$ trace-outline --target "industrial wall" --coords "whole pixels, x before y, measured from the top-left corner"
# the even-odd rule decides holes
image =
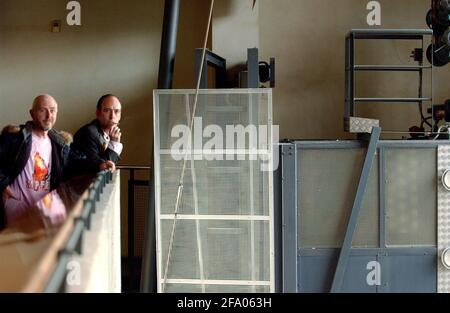
[[[325,0],[259,0],[260,49],[264,59],[274,56],[277,61],[277,86],[274,91],[274,121],[280,125],[281,138],[345,138],[342,123],[344,96],[344,45],[346,33],[353,28],[374,28],[367,24],[366,18],[369,12],[366,8],[367,0],[341,0],[337,1]],[[367,73],[357,76],[357,96],[366,97],[417,97],[418,73]],[[425,16],[430,7],[431,0],[403,0],[397,1],[381,0],[381,25],[375,28],[415,28],[426,29]],[[420,46],[418,42],[413,43],[400,41],[357,42],[357,62],[373,64],[414,64],[409,57],[411,50]],[[410,126],[420,123],[417,104],[390,103],[388,104],[359,104],[357,114],[379,118],[383,130],[407,130]],[[441,103],[449,97],[450,66],[436,69],[434,92],[436,103]],[[423,82],[429,85],[429,79]]]
[[[425,16],[430,7],[431,0],[420,0],[378,1],[381,6],[381,26],[368,26],[367,16],[370,12],[366,7],[369,1],[363,0],[276,0],[258,0],[253,8],[253,1],[230,0],[217,3],[213,28],[213,48],[215,52],[230,60],[232,64],[246,63],[246,49],[257,46],[260,50],[260,59],[268,61],[270,57],[276,57],[276,84],[273,101],[274,122],[280,126],[280,138],[315,139],[351,138],[343,132],[345,35],[352,29],[363,28],[404,28],[426,29]],[[356,79],[357,97],[417,97],[419,77],[418,73],[371,73],[357,73]],[[358,41],[356,47],[356,62],[360,64],[415,64],[409,56],[414,48],[421,48],[421,42],[417,41]],[[382,130],[406,131],[410,126],[421,124],[417,104],[392,103],[380,104],[368,103],[357,105],[357,115],[380,119]],[[450,97],[448,82],[450,78],[450,67],[434,68],[434,103],[442,103]],[[424,77],[424,96],[430,95],[431,71],[426,71]],[[398,138],[407,134],[394,135],[390,134],[382,137]],[[224,41],[225,34],[233,34]],[[429,45],[429,39],[424,48]]]

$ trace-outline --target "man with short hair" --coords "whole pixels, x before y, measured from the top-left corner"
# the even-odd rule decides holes
[[[57,117],[58,107],[56,100],[50,95],[45,94],[39,96],[34,99],[30,113],[32,120],[19,127],[6,127],[0,136],[0,190],[2,197],[0,203],[0,209],[4,210],[5,216],[0,211],[1,216],[6,218],[7,225],[16,221],[25,213],[27,208],[33,205],[50,191],[56,188],[63,179],[65,166],[67,165],[69,150],[69,145],[61,135],[53,129]]]
[[[115,164],[119,161],[123,146],[121,142],[121,132],[118,126],[121,118],[121,104],[119,98],[111,94],[107,94],[98,99],[96,110],[96,119],[80,128],[74,135],[74,141],[72,145],[72,149],[83,155],[86,159],[76,167],[82,167],[85,171],[92,172],[106,169],[115,170]]]

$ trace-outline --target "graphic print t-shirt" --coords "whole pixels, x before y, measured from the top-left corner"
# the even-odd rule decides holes
[[[29,207],[45,196],[50,190],[51,156],[51,142],[48,136],[44,138],[32,134],[32,146],[30,156],[24,169],[10,186],[17,199],[9,198],[5,203],[5,210],[8,224],[14,221],[22,215],[25,211],[25,209]]]

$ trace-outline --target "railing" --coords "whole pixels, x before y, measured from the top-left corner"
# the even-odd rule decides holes
[[[139,166],[123,165],[116,167],[122,171],[127,171],[129,174],[127,182],[128,197],[127,198],[127,216],[128,222],[127,241],[128,245],[127,250],[127,256],[124,260],[123,266],[126,267],[123,277],[124,284],[123,291],[128,292],[132,291],[134,292],[139,290],[141,270],[143,249],[145,230],[145,217],[148,211],[150,186],[148,179],[136,179],[136,172],[141,172],[145,171],[147,178],[151,167],[145,166]],[[137,204],[136,198],[141,199]],[[145,187],[144,191],[141,187]]]
[[[119,220],[120,206],[109,203],[114,200],[117,205],[118,193],[114,194],[114,189],[121,185],[111,184],[107,194],[101,195],[109,183],[118,181],[119,171],[113,175],[108,171],[104,171],[97,174],[94,180],[73,207],[65,222],[58,231],[50,246],[39,262],[33,276],[22,291],[29,292],[46,292],[50,293],[72,291],[81,291],[120,292],[120,224]],[[77,260],[79,267],[83,262],[81,255],[88,246],[95,244],[89,241],[83,242],[83,237],[95,235],[106,231],[113,232],[109,239],[112,248],[103,242],[83,256],[90,258],[89,265],[84,268],[74,268],[79,271],[92,271],[91,264],[96,262],[91,259],[100,256],[102,257],[101,263],[107,258],[109,262],[105,267],[109,279],[105,283],[109,285],[95,288],[85,285],[89,283],[89,277],[82,276],[83,283],[79,282],[80,287],[68,288],[67,281],[71,260]],[[100,206],[99,201],[107,200],[108,205]],[[100,223],[99,219],[107,217],[106,224]]]

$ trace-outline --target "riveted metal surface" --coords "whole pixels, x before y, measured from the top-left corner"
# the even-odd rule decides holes
[[[439,178],[438,187],[438,257],[438,263],[437,267],[438,271],[438,293],[450,293],[450,270],[445,268],[441,262],[440,256],[445,249],[450,247],[450,191],[445,189],[440,180],[445,170],[450,169],[450,145],[440,145],[438,148],[438,180]]]

